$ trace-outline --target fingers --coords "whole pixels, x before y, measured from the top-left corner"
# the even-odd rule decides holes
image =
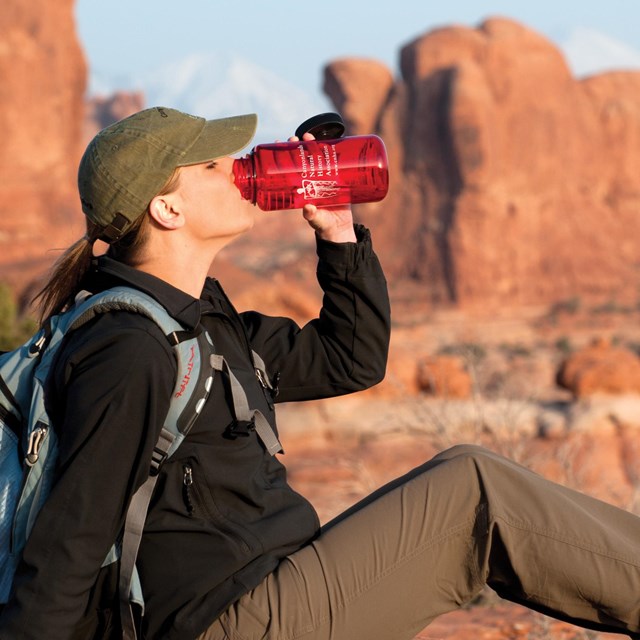
[[[302,140],[306,141],[310,140],[314,140],[315,138],[312,134],[308,133],[304,133],[302,137]],[[296,136],[292,136],[288,138],[289,143],[290,142],[296,142],[300,140],[300,138]]]

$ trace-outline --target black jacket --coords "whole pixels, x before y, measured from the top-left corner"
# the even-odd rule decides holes
[[[130,495],[147,479],[150,456],[168,407],[177,372],[169,344],[153,321],[136,314],[116,311],[99,317],[67,338],[49,379],[48,400],[52,421],[61,438],[58,478],[28,541],[17,577],[16,595],[0,617],[0,638],[59,639],[94,637],[97,625],[110,626],[116,577],[113,569],[99,569],[104,557],[120,531]],[[218,373],[204,410],[186,440],[162,468],[148,514],[138,560],[145,599],[144,633],[147,638],[197,638],[230,603],[259,583],[285,557],[313,539],[319,531],[318,517],[310,504],[287,484],[286,472],[279,459],[266,453],[255,433],[237,435],[226,376]],[[237,313],[216,281],[208,278],[199,301],[154,277],[106,258],[99,258],[86,286],[96,292],[124,282],[152,295],[187,329],[202,323],[246,391],[252,408],[258,408],[275,427],[273,403],[332,397],[369,387],[382,379],[386,364],[390,323],[386,284],[366,229],[357,226],[358,243],[318,242],[318,279],[325,293],[321,316],[301,329],[289,319],[264,316],[255,312]],[[261,355],[271,376],[278,377],[278,397],[266,392],[255,377],[251,348]]]

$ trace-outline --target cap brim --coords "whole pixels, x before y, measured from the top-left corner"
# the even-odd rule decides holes
[[[257,114],[247,114],[238,116],[206,121],[204,126],[199,136],[191,147],[185,154],[183,159],[178,166],[192,165],[214,160],[238,152],[249,144],[255,133],[257,125]]]

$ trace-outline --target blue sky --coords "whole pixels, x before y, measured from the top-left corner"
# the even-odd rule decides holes
[[[564,50],[574,71],[580,75],[613,67],[640,68],[640,0],[507,0],[487,2],[460,0],[433,2],[429,0],[322,0],[315,2],[288,0],[112,0],[107,3],[94,0],[77,0],[76,13],[78,31],[92,72],[123,80],[126,89],[126,79],[132,77],[173,82],[168,66],[193,54],[207,54],[208,83],[215,85],[223,67],[239,56],[271,72],[310,96],[312,106],[300,110],[331,108],[321,91],[323,66],[330,61],[347,55],[379,59],[396,72],[399,51],[402,46],[435,27],[456,24],[475,26],[487,17],[499,15],[516,19],[546,36]],[[308,103],[303,96],[293,98],[289,102]],[[282,131],[284,124],[277,121],[272,128]],[[208,117],[218,117],[221,113],[199,113]],[[282,89],[274,83],[274,93],[280,94]],[[174,71],[174,78],[185,74]],[[192,106],[170,105],[186,109]]]
[[[304,87],[317,88],[321,82],[321,69],[326,62],[342,56],[364,56],[379,59],[395,68],[399,48],[419,35],[436,26],[458,23],[473,26],[489,15],[502,15],[514,18],[539,31],[555,41],[566,39],[574,28],[581,27],[595,30],[640,51],[640,2],[636,0],[508,0],[488,2],[453,0],[434,2],[427,0],[394,0],[390,2],[375,0],[321,0],[313,3],[296,0],[136,0],[111,0],[107,3],[94,0],[78,0],[76,7],[78,30],[91,66],[100,71],[112,73],[143,72],[191,53],[236,53],[269,68],[283,77]]]

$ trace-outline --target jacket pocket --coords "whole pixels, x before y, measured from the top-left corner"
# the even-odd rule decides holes
[[[189,517],[207,521],[222,533],[236,540],[245,553],[251,553],[251,547],[240,533],[239,528],[226,518],[219,510],[212,497],[196,460],[189,459],[182,462],[183,480],[183,495],[185,507]]]

